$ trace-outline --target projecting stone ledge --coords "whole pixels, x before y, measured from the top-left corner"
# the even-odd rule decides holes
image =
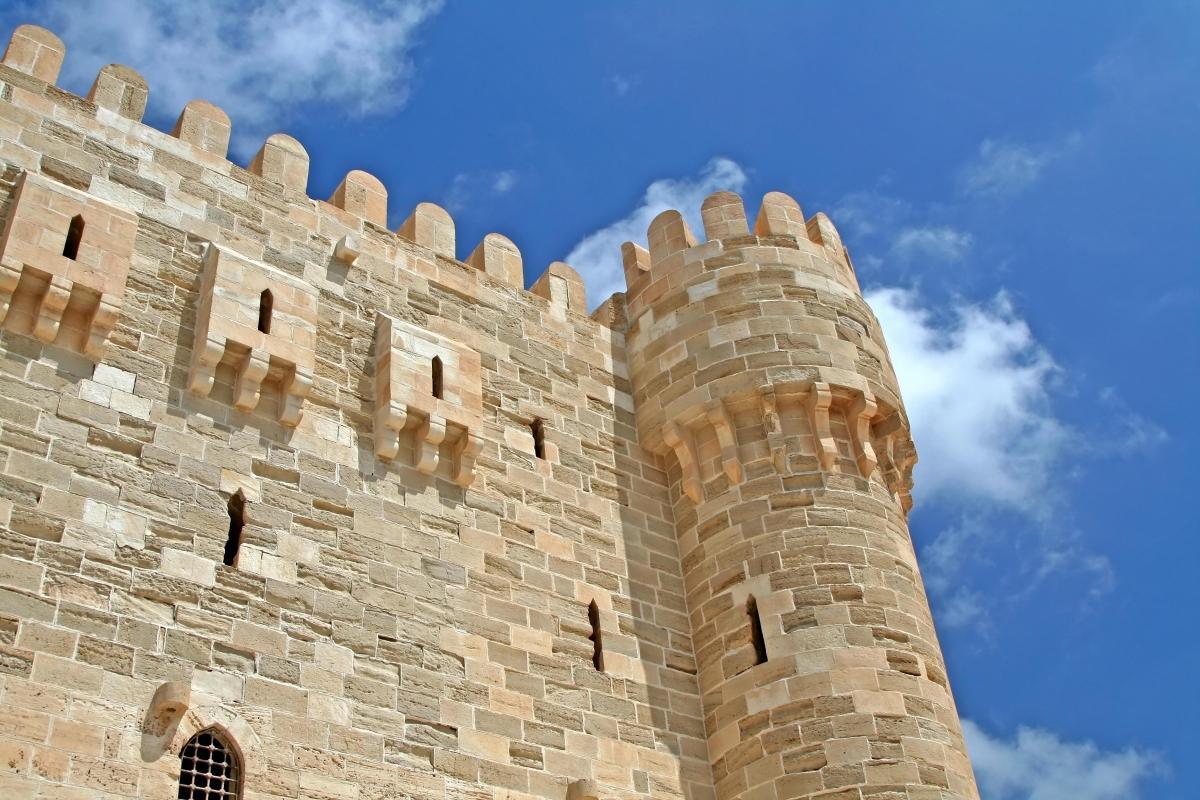
[[[317,314],[317,290],[278,270],[210,243],[204,256],[196,331],[188,390],[200,397],[208,397],[214,386],[217,367],[224,359],[233,365],[236,375],[233,388],[233,404],[239,411],[250,412],[259,404],[262,384],[272,367],[280,371],[279,422],[290,427],[298,424],[313,380]]]
[[[133,214],[66,186],[29,172],[20,177],[0,242],[0,322],[5,328],[32,335],[46,343],[58,343],[98,359],[122,309],[138,221]]]
[[[466,330],[442,320],[433,321],[446,331],[432,331],[414,326],[380,313],[377,318],[375,339],[376,379],[375,446],[377,457],[393,460],[399,452],[402,431],[413,428],[413,464],[423,475],[436,473],[443,441],[451,441],[453,460],[450,477],[460,486],[469,486],[474,480],[476,459],[482,449],[482,439],[479,432],[482,409],[481,358],[474,344],[475,336]]]

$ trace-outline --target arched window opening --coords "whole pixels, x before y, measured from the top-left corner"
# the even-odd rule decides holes
[[[755,665],[766,663],[768,657],[761,619],[756,600],[752,595],[747,600],[747,611],[751,628],[751,635],[756,657]]]
[[[77,259],[84,229],[84,218],[80,215],[75,215],[70,221],[62,255],[67,258],[73,260]]]
[[[591,629],[591,633],[588,638],[593,643],[593,649],[592,662],[595,669],[600,672],[604,672],[603,650],[599,611],[598,607],[594,599],[589,605],[588,612],[588,616]]]
[[[438,399],[443,399],[443,365],[439,356],[433,356],[431,364],[432,390],[432,396]]]
[[[258,330],[263,333],[269,334],[271,330],[273,307],[273,294],[268,288],[261,292],[260,299],[258,325]]]
[[[241,490],[231,496],[228,503],[229,524],[228,537],[225,545],[223,563],[228,566],[235,566],[241,544],[242,534],[245,522],[245,498]]]
[[[537,458],[541,459],[545,459],[544,432],[543,422],[539,419],[535,419],[530,426],[533,439],[534,453]]]
[[[242,767],[238,753],[223,733],[215,728],[209,728],[194,735],[185,745],[181,753],[181,764],[178,793],[179,800],[238,800],[241,796],[241,783]]]

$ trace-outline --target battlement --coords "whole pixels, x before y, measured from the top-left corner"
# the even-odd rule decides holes
[[[857,294],[861,293],[848,251],[832,221],[821,211],[805,221],[800,205],[791,197],[781,192],[770,192],[764,196],[752,232],[741,196],[729,191],[719,191],[706,198],[700,209],[707,239],[700,242],[679,210],[662,211],[650,224],[647,233],[648,249],[627,241],[621,248],[628,291],[629,315],[632,320],[671,285],[678,285],[698,275],[695,264],[724,252],[756,247],[792,250],[813,258],[805,266],[818,271],[824,263],[833,267],[824,269],[833,280]]]
[[[172,172],[177,182],[195,179],[193,163],[225,175],[258,177],[257,190],[271,195],[270,202],[293,207],[292,220],[318,234],[338,225],[350,236],[370,230],[376,252],[388,245],[388,190],[378,178],[362,170],[350,170],[327,200],[307,196],[310,156],[298,141],[284,133],[271,134],[245,168],[227,159],[233,123],[221,108],[200,98],[186,103],[169,134],[142,123],[151,87],[136,70],[116,63],[102,68],[85,98],[62,91],[55,86],[68,49],[54,33],[35,25],[22,25],[13,33],[0,64],[1,75],[9,76],[17,94],[14,104],[42,108],[46,102],[58,103],[66,114],[84,115],[177,155],[179,161],[159,160],[157,167]],[[492,281],[522,292],[526,290],[520,249],[508,238],[495,232],[485,236],[464,260],[458,258],[454,219],[445,209],[423,201],[390,235],[478,273],[476,279]],[[554,262],[531,287],[530,293],[574,314],[587,315],[587,302],[580,277],[566,263]],[[29,169],[41,168],[42,155],[19,147],[0,148],[0,157]],[[559,292],[556,280],[570,273],[571,292]],[[153,216],[156,207],[146,204],[139,210]],[[172,186],[168,180],[159,194],[170,195]],[[597,315],[598,321],[612,317],[606,313]],[[75,174],[78,183],[87,180],[84,175]]]

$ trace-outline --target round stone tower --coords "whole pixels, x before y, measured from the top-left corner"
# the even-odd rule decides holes
[[[978,797],[906,521],[915,450],[880,326],[861,294],[846,251],[830,219],[819,213],[806,223],[797,202],[779,192],[766,195],[752,233],[740,197],[723,191],[708,198],[701,209],[708,242],[698,243],[677,210],[655,218],[648,231],[649,251],[628,243],[623,251],[628,288],[628,356],[642,446],[664,455],[676,522],[717,798],[943,800]]]

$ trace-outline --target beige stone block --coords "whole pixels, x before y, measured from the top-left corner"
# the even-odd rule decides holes
[[[228,116],[223,110],[207,101],[197,99],[191,101],[184,107],[173,128],[171,135],[183,142],[193,145],[201,150],[223,158],[227,153],[231,131],[231,124]]]
[[[215,584],[215,576],[216,566],[214,561],[196,556],[192,553],[172,548],[165,548],[162,553],[160,568],[165,575],[176,577],[211,587]]]
[[[126,66],[117,64],[109,64],[100,70],[86,98],[100,107],[114,112],[125,118],[135,121],[141,121],[147,105],[149,92],[148,85],[144,78],[134,70]]]
[[[25,24],[20,26],[14,31],[6,49],[2,60],[4,64],[53,85],[56,81],[65,56],[65,46],[59,38],[49,31],[34,25]]]

